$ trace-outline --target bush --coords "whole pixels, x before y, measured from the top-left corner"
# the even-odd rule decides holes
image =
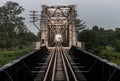
[[[111,50],[102,50],[100,54],[101,57],[110,61],[111,60],[113,59],[113,54]]]

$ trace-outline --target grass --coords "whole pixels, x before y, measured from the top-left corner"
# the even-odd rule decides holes
[[[21,57],[22,56],[30,52],[31,50],[32,52],[32,47],[30,46],[26,46],[28,47],[24,47],[23,49],[16,49],[18,48],[11,49],[4,51],[0,51],[0,67],[1,67],[6,64]]]

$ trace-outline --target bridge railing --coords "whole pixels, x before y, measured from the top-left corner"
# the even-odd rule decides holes
[[[0,68],[0,81],[33,81],[33,80],[35,76],[31,75],[33,74],[31,73],[34,68],[34,67],[36,63],[38,63],[42,62],[40,63],[44,62],[44,57],[47,53],[47,51],[46,47],[43,47],[38,50],[30,53],[22,57],[21,58],[10,63],[5,65],[4,67]]]
[[[79,68],[82,73],[83,73],[87,80],[88,81],[120,81],[120,67],[115,64],[110,62],[95,55],[86,51],[81,49],[74,46],[73,45],[69,52],[69,55],[73,55],[75,59],[73,60],[77,63],[79,63]]]

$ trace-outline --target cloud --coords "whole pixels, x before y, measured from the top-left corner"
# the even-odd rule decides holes
[[[41,11],[41,5],[69,5],[74,4],[72,5],[77,5],[77,11],[79,16],[78,17],[83,20],[87,22],[86,23],[89,27],[95,24],[98,24],[104,27],[109,27],[107,28],[111,27],[110,28],[120,27],[120,23],[117,21],[120,21],[120,8],[119,10],[120,6],[120,0],[10,0],[13,1],[17,2],[21,5],[26,9],[24,13],[29,13],[30,10],[36,10]],[[5,3],[5,2],[9,0],[0,0],[1,5]],[[111,24],[112,22],[112,26]]]

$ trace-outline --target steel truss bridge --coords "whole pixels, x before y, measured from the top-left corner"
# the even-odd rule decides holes
[[[10,63],[5,65],[4,67],[0,68],[0,81],[120,81],[120,67],[106,60],[102,59],[101,58],[82,49],[77,47],[78,42],[77,41],[76,36],[75,20],[76,14],[75,7],[74,5],[62,6],[49,6],[43,5],[41,15],[41,30],[42,28],[41,35],[41,45],[40,49],[30,53],[22,57],[21,58]]]

